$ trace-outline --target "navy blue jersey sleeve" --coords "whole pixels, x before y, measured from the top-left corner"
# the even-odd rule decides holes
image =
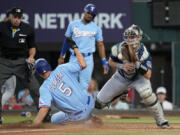
[[[153,70],[152,69],[152,57],[149,55],[147,59],[143,61],[142,65],[143,65],[149,69]]]
[[[112,56],[114,55],[110,54],[110,58],[115,62],[120,63],[124,63],[119,59],[117,58],[119,57]]]
[[[115,44],[113,47],[112,45],[110,57],[114,62],[122,63],[122,60],[118,58],[119,53],[121,53],[119,49],[120,48],[119,45],[121,44]]]

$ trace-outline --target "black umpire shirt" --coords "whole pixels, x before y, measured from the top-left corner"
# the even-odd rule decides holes
[[[1,57],[9,59],[25,58],[27,58],[29,55],[29,49],[32,48],[36,48],[35,40],[35,36],[33,28],[28,24],[23,22],[21,22],[20,26],[17,28],[13,28],[10,21],[2,21],[4,22],[0,22],[0,57]]]

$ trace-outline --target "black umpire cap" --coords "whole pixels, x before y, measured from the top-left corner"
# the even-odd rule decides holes
[[[9,16],[11,13],[11,9],[9,9],[8,11],[7,9],[6,16],[6,17],[10,17]]]
[[[10,12],[14,17],[22,17],[23,13],[23,9],[18,7],[13,7]]]

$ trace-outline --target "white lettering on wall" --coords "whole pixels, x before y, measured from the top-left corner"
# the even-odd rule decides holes
[[[37,29],[66,29],[66,27],[71,21],[78,20],[83,18],[83,14],[75,13],[74,14],[70,13],[46,13],[38,14],[40,13],[35,13],[34,20],[34,28]],[[122,21],[123,18],[127,16],[126,15],[125,13],[100,13],[95,17],[94,22],[100,27],[106,29],[123,29],[124,27]]]
[[[103,28],[102,27],[104,26],[104,28],[109,29],[110,27],[109,22],[110,24],[110,16],[106,13],[102,13],[98,15],[98,23],[97,23],[99,27]]]
[[[48,14],[47,15],[47,20],[46,18],[47,22],[47,28],[50,29],[56,29],[57,28],[56,19],[56,13],[50,13]]]
[[[46,27],[46,14],[45,13],[40,16],[37,12],[34,17],[34,28],[37,29],[42,28],[40,29],[45,29]]]
[[[57,15],[57,16],[60,20],[60,29],[64,29],[65,27],[65,20],[68,16],[68,15],[64,13],[65,14],[62,13],[60,14]]]
[[[114,29],[116,24],[118,28],[121,29],[123,28],[123,26],[121,22],[122,15],[123,16],[125,16],[125,14],[122,14],[120,13],[116,15],[113,13],[111,15],[111,24],[110,22],[111,26],[109,26],[113,29]]]
[[[23,15],[23,19],[22,20],[27,23],[29,23],[29,15],[25,13]]]
[[[3,21],[6,15],[7,14],[4,13],[0,14],[0,21]]]

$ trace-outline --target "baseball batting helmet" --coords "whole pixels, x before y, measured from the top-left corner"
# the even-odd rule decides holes
[[[48,61],[43,58],[40,58],[36,60],[35,65],[36,72],[39,74],[43,74],[49,71],[51,71],[51,67],[50,64],[47,62]]]
[[[95,16],[97,15],[97,10],[95,5],[93,4],[88,4],[84,7],[84,11],[92,14]]]

